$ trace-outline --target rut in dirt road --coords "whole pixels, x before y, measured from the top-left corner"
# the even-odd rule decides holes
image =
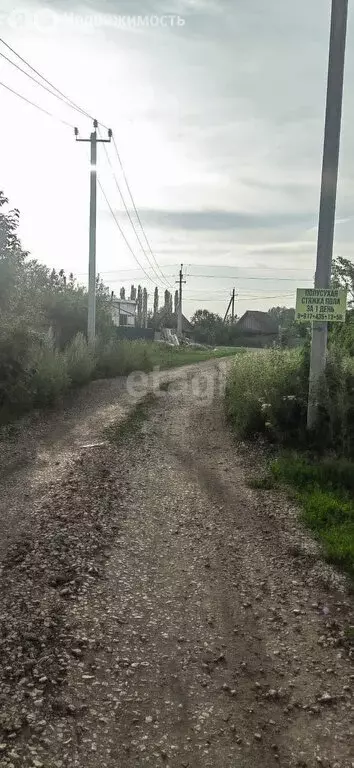
[[[194,768],[253,768],[257,765],[350,768],[354,765],[352,733],[352,670],[343,628],[349,623],[352,603],[341,581],[321,562],[315,546],[298,527],[294,509],[281,497],[251,490],[246,484],[253,458],[236,449],[224,424],[221,400],[199,401],[190,387],[160,393],[141,432],[120,443],[102,447],[74,465],[72,479],[74,489],[58,510],[58,518],[73,515],[77,540],[82,536],[80,574],[65,585],[45,587],[45,575],[32,574],[32,584],[40,578],[47,602],[53,610],[54,590],[59,623],[58,636],[46,640],[43,649],[32,650],[40,676],[26,670],[24,682],[8,679],[14,709],[18,688],[24,693],[17,708],[26,710],[26,727],[20,724],[11,740],[8,730],[4,731],[1,766],[17,765],[50,768],[140,768],[146,765]],[[81,531],[77,508],[85,486],[86,523]],[[202,366],[207,376],[214,376],[212,366]],[[106,510],[99,510],[99,497],[105,498]]]

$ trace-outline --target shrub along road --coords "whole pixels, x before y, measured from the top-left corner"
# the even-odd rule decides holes
[[[262,460],[243,447],[237,450],[224,424],[221,397],[198,398],[192,381],[181,383],[181,370],[171,386],[143,403],[129,419],[130,429],[121,427],[127,401],[124,393],[96,391],[96,406],[85,392],[75,414],[63,416],[61,438],[54,436],[46,471],[53,467],[44,485],[34,486],[28,500],[30,528],[3,553],[1,588],[1,715],[0,766],[33,766],[37,768],[137,768],[143,765],[198,768],[252,768],[256,765],[352,768],[352,676],[348,627],[353,606],[344,581],[322,562],[315,545],[297,525],[296,512],[280,495],[248,488],[249,470]],[[199,366],[207,387],[215,378],[215,362]],[[29,467],[13,472],[13,488]],[[104,444],[82,449],[88,437]]]

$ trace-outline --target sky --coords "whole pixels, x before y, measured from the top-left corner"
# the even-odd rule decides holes
[[[2,0],[0,11],[1,38],[69,98],[113,131],[121,163],[112,145],[98,145],[98,177],[110,206],[99,188],[97,216],[97,270],[112,291],[138,283],[147,287],[151,306],[155,284],[175,290],[180,264],[185,265],[184,312],[189,318],[198,307],[225,314],[233,286],[236,290],[236,311],[239,316],[248,309],[266,309],[275,305],[294,306],[296,287],[311,287],[315,266],[331,0],[266,0],[93,0],[76,4],[73,0],[53,0],[49,3]],[[0,187],[21,214],[20,233],[24,247],[40,262],[75,274],[82,283],[88,279],[89,143],[75,143],[73,127],[78,126],[81,138],[89,138],[92,120],[53,97],[0,56],[0,81],[70,125],[54,120],[0,86],[1,133],[0,152]],[[349,13],[334,254],[352,258],[354,239],[354,91],[350,87],[354,74],[354,20]],[[123,206],[116,182],[121,188],[129,210],[132,206],[125,185],[122,166],[151,247],[150,252],[138,225],[139,243]],[[27,68],[0,42],[0,53]],[[116,223],[124,232],[129,248]]]

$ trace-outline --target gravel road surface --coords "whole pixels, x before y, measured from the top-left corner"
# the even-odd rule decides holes
[[[298,525],[296,509],[279,493],[251,490],[247,480],[262,467],[262,453],[235,444],[223,420],[221,363],[209,363],[163,376],[171,381],[169,388],[157,389],[146,407],[148,418],[123,435],[117,427],[132,405],[122,381],[99,383],[79,395],[76,405],[28,430],[30,449],[24,460],[20,441],[4,447],[3,499],[0,513],[4,528],[0,589],[0,706],[0,766],[33,768],[159,768],[248,768],[278,766],[353,768],[353,675],[349,628],[353,623],[353,598],[343,578],[323,563],[316,545]],[[110,442],[102,429],[111,423]]]

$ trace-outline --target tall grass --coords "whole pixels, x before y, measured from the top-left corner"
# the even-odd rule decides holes
[[[33,363],[34,371],[30,385],[34,407],[48,406],[54,404],[61,395],[62,395],[69,389],[71,382],[68,371],[68,366],[66,356],[55,345],[52,335],[49,333],[33,352]]]
[[[45,336],[38,334],[32,334],[26,329],[15,326],[11,329],[6,328],[2,336],[0,329],[0,424],[9,423],[33,408],[52,406],[71,388],[81,386],[95,378],[112,378],[118,376],[125,376],[134,371],[151,371],[155,366],[165,368],[192,363],[229,354],[235,354],[238,350],[195,350],[142,341],[119,340],[115,338],[108,340],[99,340],[93,350],[89,347],[83,334],[78,333],[63,350],[56,345],[53,334],[49,332]]]
[[[97,359],[96,372],[96,376],[102,378],[110,378],[127,375],[135,370],[144,371],[152,370],[153,366],[150,351],[150,346],[147,342],[112,339],[106,343],[98,342],[96,350]]]
[[[79,386],[84,384],[91,380],[96,366],[96,356],[94,351],[89,348],[86,340],[82,333],[78,333],[65,349],[65,356],[68,374],[72,386]]]
[[[310,434],[306,429],[309,365],[309,350],[306,346],[303,350],[268,350],[247,355],[244,359],[236,358],[226,388],[226,412],[232,426],[241,437],[246,438],[263,435],[273,442],[302,449],[308,449],[324,455],[329,450],[339,456],[354,457],[354,364],[352,359],[344,356],[340,350],[333,348],[329,352],[325,374],[317,387],[317,421]]]
[[[274,349],[255,352],[236,359],[226,387],[226,412],[229,420],[237,433],[245,439],[261,434],[267,435],[271,440],[284,439],[291,443],[300,439],[299,428],[303,421],[306,406],[301,361],[301,353],[297,350],[278,350]]]

